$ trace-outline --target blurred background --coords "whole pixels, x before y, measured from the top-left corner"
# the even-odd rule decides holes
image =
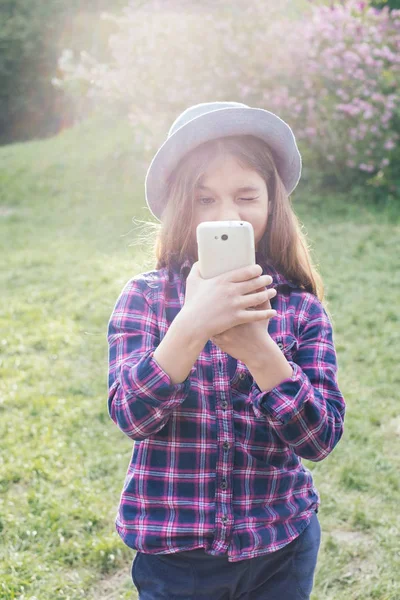
[[[348,404],[344,439],[323,463],[307,462],[321,495],[322,544],[312,600],[367,599],[400,600],[400,525],[398,502],[400,487],[399,344],[400,80],[400,0],[382,1],[240,0],[135,0],[93,1],[69,0],[0,0],[0,538],[0,600],[42,600],[90,598],[121,599],[136,598],[129,571],[134,552],[125,547],[114,530],[114,517],[133,445],[112,423],[107,412],[107,324],[119,292],[131,276],[154,267],[154,234],[158,227],[145,205],[144,178],[148,165],[176,117],[192,103],[230,99],[276,112],[293,127],[303,159],[303,177],[291,200],[325,284],[326,302],[332,316],[339,364],[339,382]]]

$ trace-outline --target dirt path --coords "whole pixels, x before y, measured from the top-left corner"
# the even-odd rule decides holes
[[[128,567],[121,570],[106,578],[100,580],[99,582],[93,590],[90,600],[137,600],[138,597],[134,586],[131,579]]]

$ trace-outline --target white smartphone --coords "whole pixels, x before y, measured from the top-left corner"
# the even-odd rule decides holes
[[[205,279],[211,278],[232,270],[247,266],[256,264],[256,260],[254,234],[254,229],[250,222],[243,221],[206,221],[199,224],[196,230],[196,234],[198,249],[198,257],[200,274]]]

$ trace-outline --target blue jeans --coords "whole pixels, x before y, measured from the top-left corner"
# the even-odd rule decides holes
[[[308,600],[311,593],[321,536],[321,529],[317,514],[313,513],[311,521],[304,531],[293,541],[278,551],[258,557],[237,562],[229,563],[227,557],[206,555],[203,549],[188,551],[165,555],[146,554],[137,552],[132,565],[132,579],[139,593],[139,600]]]

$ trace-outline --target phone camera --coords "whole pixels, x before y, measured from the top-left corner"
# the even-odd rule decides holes
[[[228,235],[227,234],[223,234],[221,237],[221,239],[225,241],[226,240],[228,239]]]

